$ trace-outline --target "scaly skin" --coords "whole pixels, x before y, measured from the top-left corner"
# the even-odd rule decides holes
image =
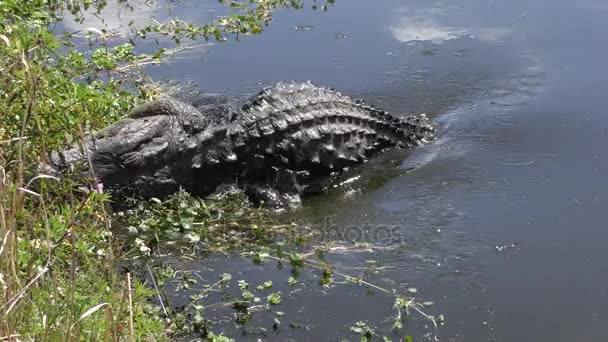
[[[102,130],[85,143],[85,156],[76,147],[55,156],[51,160],[55,170],[81,163],[90,158],[95,176],[107,187],[146,197],[161,196],[177,191],[181,187],[197,195],[207,195],[223,184],[237,184],[247,190],[254,199],[276,199],[281,194],[305,195],[323,190],[331,176],[346,168],[365,162],[387,147],[412,147],[434,139],[436,135],[436,127],[423,115],[399,118],[334,91],[307,83],[280,83],[273,87],[265,89],[244,104],[240,110],[232,110],[222,97],[212,96],[199,99],[193,105],[167,98],[147,103],[135,109],[130,117]]]

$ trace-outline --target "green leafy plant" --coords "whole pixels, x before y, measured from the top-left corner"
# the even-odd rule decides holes
[[[267,300],[270,305],[277,305],[281,303],[281,297],[280,292],[270,294],[267,298]]]
[[[374,329],[368,326],[366,322],[360,321],[354,324],[354,325],[350,327],[350,331],[356,334],[360,335],[360,341],[363,342],[370,342],[375,333]]]

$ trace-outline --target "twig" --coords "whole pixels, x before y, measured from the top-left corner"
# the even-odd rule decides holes
[[[131,342],[135,342],[134,326],[133,307],[132,295],[131,278],[131,274],[127,272],[127,283],[129,306],[129,328],[130,338]]]
[[[226,281],[227,280],[222,277],[223,278],[211,285],[206,289],[199,294],[197,299],[193,300],[188,306],[189,307],[194,306],[195,303],[201,299],[209,292],[212,290],[218,285]]]
[[[370,287],[389,294],[393,294],[394,293],[390,291],[381,287],[365,281],[356,277],[351,276],[335,271],[333,271],[333,273],[347,279],[358,279],[358,283]],[[323,270],[325,268],[314,263],[309,261],[303,260],[306,264],[308,266],[319,270]],[[272,256],[266,256],[269,258],[277,261],[288,262],[289,260]]]
[[[200,44],[196,45],[182,46],[171,49],[164,50],[161,55],[157,57],[151,56],[147,56],[142,59],[129,64],[124,65],[116,67],[113,71],[123,73],[134,67],[142,67],[142,66],[158,64],[162,62],[161,58],[164,57],[174,55],[180,52],[185,51],[192,50],[196,48],[205,47],[213,45],[211,42],[207,44]]]
[[[152,270],[148,264],[146,264],[147,269],[150,275],[158,298],[162,308],[167,318],[171,318],[165,306],[155,279],[155,275]]]
[[[13,138],[6,140],[0,140],[0,144],[10,143],[13,142],[17,141],[26,140],[27,138],[27,136],[22,136],[24,137],[19,137]]]
[[[439,327],[434,317],[430,315],[427,314],[421,310],[416,306],[415,305],[411,307],[424,317],[429,320],[433,323],[435,328]]]
[[[4,250],[5,247],[8,241],[9,235],[11,232],[11,230],[9,229],[7,229],[1,244],[0,247],[0,256],[3,254]],[[0,209],[4,209],[2,208],[0,207]]]
[[[49,270],[49,266],[47,264],[43,269],[32,278],[22,289],[5,304],[2,308],[3,310],[8,304],[8,307],[4,313],[5,318],[9,314],[21,298],[34,283],[43,275]]]

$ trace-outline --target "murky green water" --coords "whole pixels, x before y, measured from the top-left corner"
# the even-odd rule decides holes
[[[608,314],[608,230],[608,185],[606,181],[608,125],[607,68],[608,52],[608,6],[604,0],[561,1],[539,0],[385,1],[353,0],[339,1],[327,12],[281,10],[264,34],[193,51],[177,59],[172,65],[150,69],[157,78],[194,81],[210,91],[242,97],[279,80],[312,80],[379,105],[395,113],[427,113],[441,124],[441,138],[435,143],[412,152],[391,151],[356,172],[362,175],[355,183],[309,201],[301,214],[318,223],[330,218],[334,235],[350,241],[336,241],[335,246],[352,247],[352,238],[391,248],[335,250],[327,256],[339,269],[357,276],[373,261],[384,269],[366,274],[369,281],[405,292],[410,287],[418,288],[417,296],[436,303],[429,311],[446,315],[446,323],[437,330],[421,319],[414,319],[404,329],[418,340],[469,341],[607,341]],[[337,285],[321,292],[314,274],[302,273],[299,288],[279,309],[285,312],[285,321],[303,324],[302,328],[283,327],[272,333],[272,315],[256,316],[250,326],[264,326],[269,332],[265,338],[251,333],[242,340],[310,341],[354,339],[347,329],[356,321],[365,321],[390,336],[392,298],[351,285]],[[273,277],[276,291],[291,292],[285,284],[289,269],[277,270],[275,265],[256,266],[238,258],[195,262],[187,266],[213,278],[224,272],[261,282]],[[216,2],[187,1],[173,5],[172,14],[202,23],[215,16]],[[238,335],[230,310],[210,310],[229,335]],[[167,9],[153,7],[136,13],[143,20],[153,15],[164,16]]]

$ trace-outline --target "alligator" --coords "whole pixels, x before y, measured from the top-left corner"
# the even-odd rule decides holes
[[[398,117],[329,88],[316,86],[311,83],[282,82],[272,87],[265,88],[245,102],[240,108],[230,105],[228,99],[220,95],[206,95],[187,101],[164,97],[136,107],[128,117],[88,137],[84,143],[52,155],[49,164],[52,170],[59,171],[81,165],[108,189],[140,197],[163,197],[182,188],[192,194],[204,196],[212,193],[226,184],[234,184],[245,191],[254,202],[264,201],[279,206],[308,195],[321,192],[344,170],[367,161],[388,147],[408,148],[433,140],[437,133],[436,125],[423,114],[404,117]]]

